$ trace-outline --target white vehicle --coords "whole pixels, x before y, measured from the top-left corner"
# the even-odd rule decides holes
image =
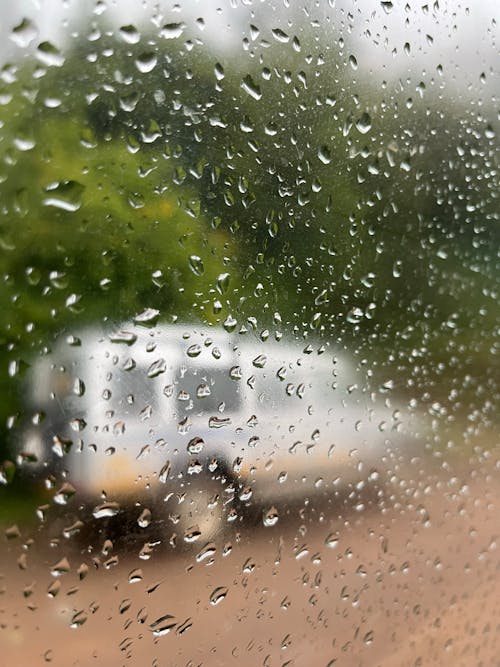
[[[400,446],[409,436],[410,416],[366,392],[362,374],[347,356],[324,346],[280,340],[262,342],[250,333],[234,335],[197,325],[160,325],[150,328],[131,323],[111,332],[91,327],[57,343],[51,352],[34,362],[27,392],[30,410],[45,414],[45,420],[25,431],[20,454],[36,474],[51,475],[74,487],[76,501],[92,506],[95,518],[111,516],[125,507],[136,507],[145,524],[154,520],[173,525],[189,539],[204,533],[208,537],[221,527],[221,521],[235,521],[257,510],[269,526],[278,518],[281,507],[315,494],[330,497],[359,492],[382,475],[388,448]]]

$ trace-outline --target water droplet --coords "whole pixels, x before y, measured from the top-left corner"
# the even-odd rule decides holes
[[[161,483],[166,483],[167,480],[171,469],[171,465],[170,461],[167,461],[161,469],[159,473],[158,478]]]
[[[192,543],[198,540],[201,536],[201,532],[198,526],[196,525],[187,529],[184,534],[184,538],[183,538],[186,543]]]
[[[34,24],[27,18],[23,18],[20,23],[13,28],[10,37],[20,48],[25,48],[35,40],[38,34],[38,31]]]
[[[73,384],[73,394],[80,397],[84,395],[85,393],[85,383],[79,378],[75,378],[75,380]]]
[[[198,344],[191,344],[186,351],[187,356],[191,358],[195,358],[199,356],[200,355],[202,351],[202,347]]]
[[[210,596],[210,603],[213,607],[217,605],[224,600],[228,593],[227,587],[218,587],[213,590]]]
[[[135,109],[139,100],[139,94],[133,91],[129,93],[120,97],[119,102],[121,109],[127,112],[133,112]],[[134,197],[129,197],[129,202],[133,208],[135,202],[140,203],[140,197],[138,202],[137,200],[134,201]]]
[[[147,376],[150,378],[154,378],[165,372],[167,367],[165,359],[161,358],[153,362],[150,366],[147,372]]]
[[[259,86],[255,83],[251,76],[248,73],[243,79],[241,83],[241,88],[251,97],[256,100],[260,100],[262,96],[261,90]]]
[[[151,72],[155,67],[157,63],[157,57],[155,53],[151,52],[141,54],[135,61],[135,64],[138,70],[143,74]]]
[[[381,5],[384,10],[386,14],[388,14],[392,11],[393,7],[393,2],[389,0],[381,0]]]
[[[267,359],[266,355],[262,354],[261,354],[257,356],[257,357],[253,359],[252,363],[254,367],[258,368],[262,368],[266,365]]]
[[[214,542],[210,542],[206,544],[196,557],[196,563],[200,563],[208,558],[210,558],[215,555],[217,549],[216,548]]]
[[[393,269],[392,272],[394,277],[397,278],[401,277],[402,273],[402,269],[403,265],[401,260],[396,260],[393,265]]]
[[[140,40],[140,33],[134,25],[130,24],[119,28],[119,33],[122,39],[126,42],[130,44],[137,44]]]
[[[181,23],[169,23],[164,25],[163,25],[160,31],[160,36],[166,39],[174,39],[179,37],[182,35],[185,28],[185,24]]]
[[[151,511],[147,508],[145,508],[140,515],[137,521],[139,527],[144,528],[148,527],[151,523],[152,517]]]
[[[87,575],[89,570],[88,566],[86,564],[82,563],[79,567],[77,571],[78,576],[80,581],[84,579]]]
[[[71,180],[52,183],[45,188],[47,195],[42,202],[44,206],[52,206],[59,209],[70,212],[78,211],[82,204],[81,197],[86,187],[76,181]]]
[[[273,506],[267,510],[264,514],[263,518],[263,522],[264,526],[269,527],[275,526],[279,519],[279,514],[277,508]]]
[[[233,366],[230,370],[229,374],[232,380],[241,380],[242,376],[241,366]]]
[[[302,545],[296,549],[295,558],[296,560],[300,560],[306,557],[309,553],[309,549],[306,545]]]
[[[346,320],[351,324],[358,324],[363,318],[363,311],[362,309],[358,307],[354,307],[347,313]]]
[[[326,165],[330,164],[331,160],[331,156],[330,151],[328,147],[324,145],[319,148],[318,153],[318,157],[322,163]]]
[[[230,282],[230,273],[221,273],[217,278],[216,283],[216,287],[218,291],[221,295],[226,293],[228,290]]]
[[[143,573],[141,569],[140,568],[136,568],[131,571],[128,576],[128,583],[132,584],[141,582],[143,579]]]
[[[62,532],[64,537],[68,539],[79,533],[82,528],[84,527],[84,523],[80,520],[76,520],[73,524],[64,528]]]
[[[325,544],[328,548],[333,549],[334,549],[338,546],[339,540],[338,536],[336,534],[330,533],[325,539]]]
[[[132,332],[122,331],[118,331],[109,335],[109,340],[113,343],[122,343],[128,345],[132,345],[136,342],[137,338],[136,334]]]
[[[130,599],[125,599],[120,602],[118,609],[120,614],[122,614],[129,610],[131,606],[132,602]]]
[[[223,324],[225,330],[229,333],[233,332],[235,329],[237,325],[237,320],[230,315],[228,315]]]
[[[496,135],[495,131],[491,125],[489,124],[488,124],[484,132],[486,138],[489,139],[494,139]]]
[[[72,497],[76,493],[76,489],[70,484],[66,481],[61,487],[54,497],[53,499],[55,503],[61,505],[65,505]]]
[[[137,210],[143,208],[145,205],[145,201],[144,197],[141,193],[135,192],[131,192],[128,196],[127,200],[131,207]]]
[[[50,572],[53,577],[58,577],[62,576],[70,571],[70,565],[68,560],[65,556],[61,560],[51,567]]]
[[[217,81],[219,81],[223,80],[225,75],[223,66],[219,63],[216,63],[214,70]]]
[[[47,590],[47,595],[51,598],[55,598],[58,594],[61,588],[61,583],[58,579],[50,584]]]
[[[242,570],[245,574],[249,574],[253,572],[255,569],[255,562],[251,559],[253,558],[247,558],[244,564],[243,565]]]
[[[371,630],[364,635],[363,640],[366,645],[370,645],[373,643],[374,639],[374,632],[375,631]]]
[[[17,525],[15,524],[5,529],[5,534],[6,538],[10,540],[15,538],[20,537],[20,531]]]
[[[360,118],[356,121],[355,125],[358,130],[361,134],[365,134],[369,132],[372,126],[371,116],[365,111]]]
[[[231,419],[229,418],[223,418],[215,416],[213,416],[209,418],[209,428],[213,428],[216,429],[221,428],[225,426],[231,425]]]
[[[60,67],[64,64],[65,60],[59,49],[49,42],[45,41],[40,43],[37,49],[36,54],[38,60],[47,66],[53,66]]]
[[[134,317],[134,322],[138,324],[149,326],[155,324],[160,314],[159,310],[152,308],[148,308],[143,311]]]
[[[115,502],[106,502],[94,508],[93,513],[94,518],[99,519],[111,517],[116,516],[120,511],[120,507],[119,503]]]
[[[203,275],[204,271],[204,264],[202,260],[199,256],[195,255],[191,255],[189,258],[189,265],[191,269],[195,275],[199,276]]]
[[[193,437],[189,442],[187,446],[187,451],[191,454],[196,454],[200,453],[203,449],[205,444],[202,438],[198,437]]]
[[[24,152],[31,150],[36,146],[36,142],[34,138],[26,135],[14,137],[13,142],[16,148],[21,151]],[[22,209],[22,205],[17,207]]]
[[[358,66],[357,60],[355,56],[354,55],[350,55],[349,58],[349,63],[353,70],[357,70]]]
[[[177,622],[174,616],[169,614],[165,614],[149,625],[150,629],[155,637],[161,637],[167,634],[175,627]]]
[[[274,29],[272,29],[272,34],[274,38],[278,41],[282,43],[288,43],[290,39],[290,38],[285,32],[278,28]]]
[[[203,468],[202,464],[199,461],[195,460],[191,460],[187,468],[187,473],[190,475],[196,474],[200,474],[202,472]]]
[[[71,621],[70,626],[72,629],[76,629],[80,627],[86,622],[88,617],[86,613],[82,610],[80,610],[73,615]]]

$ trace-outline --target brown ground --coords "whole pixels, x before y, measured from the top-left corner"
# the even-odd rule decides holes
[[[37,536],[20,568],[17,562],[28,531],[21,528],[21,537],[3,541],[1,562],[0,665],[106,666],[135,665],[160,667],[198,665],[279,666],[283,665],[318,666],[337,665],[378,667],[455,666],[500,666],[500,474],[493,457],[465,471],[422,475],[416,496],[385,511],[363,510],[335,518],[331,509],[321,522],[316,514],[277,523],[274,527],[243,528],[229,555],[222,557],[224,539],[220,539],[215,557],[197,564],[195,556],[203,545],[184,555],[156,551],[149,561],[138,560],[135,552],[119,555],[119,564],[108,569],[92,566],[92,556],[68,547],[68,540],[49,550],[42,536]],[[56,580],[62,585],[54,598],[47,596],[47,589],[55,580],[49,568],[66,554],[71,570]],[[173,627],[165,636],[155,637],[151,625],[167,613],[175,618],[162,622]],[[219,587],[227,587],[227,594],[216,606],[209,603],[212,592]],[[83,561],[91,565],[87,578],[80,582],[76,570]],[[142,568],[142,580],[129,584],[131,570]],[[326,546],[325,538],[334,533],[339,542]],[[76,628],[70,627],[75,618],[85,621]]]

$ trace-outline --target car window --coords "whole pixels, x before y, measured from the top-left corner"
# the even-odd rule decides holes
[[[498,666],[499,366],[498,362],[499,6],[494,0],[293,0],[20,0],[0,5],[0,637],[1,665],[292,666]]]

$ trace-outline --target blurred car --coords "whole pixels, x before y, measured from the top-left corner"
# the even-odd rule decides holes
[[[333,498],[351,495],[354,500],[369,487],[381,487],[388,448],[402,446],[411,436],[411,415],[368,391],[362,372],[344,352],[337,352],[328,345],[281,339],[262,341],[249,332],[237,335],[189,324],[159,325],[149,328],[133,322],[112,331],[90,327],[55,343],[52,350],[32,363],[25,392],[26,408],[34,418],[22,434],[18,455],[33,478],[51,479],[60,502],[90,507],[95,520],[113,517],[126,509],[135,508],[139,527],[155,523],[189,541],[214,535],[223,525],[261,515],[264,525],[271,526],[280,518],[280,506],[290,506],[312,497]]]

